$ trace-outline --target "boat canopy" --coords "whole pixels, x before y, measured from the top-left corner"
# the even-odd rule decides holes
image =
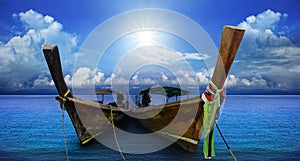
[[[157,87],[149,88],[138,93],[137,95],[150,94],[148,93],[154,94],[158,94],[163,95],[169,98],[175,96],[179,96],[188,95],[190,92],[187,91],[179,88],[173,87],[166,86],[162,87]]]
[[[126,97],[126,101],[124,97],[126,95],[122,92],[117,90],[106,89],[104,90],[99,90],[95,91],[96,96],[97,95],[102,95],[101,100],[99,100],[98,96],[97,99],[98,99],[97,102],[103,104],[104,104],[104,95],[111,94],[115,93],[117,95],[116,102],[110,102],[106,105],[110,105],[116,107],[125,106],[122,108],[126,108],[128,107],[127,103],[128,101],[128,97]]]
[[[120,91],[107,89],[105,90],[99,90],[95,91],[95,94],[104,95],[113,93],[125,95]]]
[[[160,87],[162,86],[157,86],[159,87],[155,87],[149,88],[140,92],[135,96],[136,98],[136,105],[139,107],[145,107],[150,105],[151,99],[150,95],[148,94],[157,94],[162,95],[166,97],[166,103],[168,103],[170,97],[176,96],[176,100],[177,102],[177,97],[180,96],[188,95],[190,92],[187,91],[179,88],[166,86]],[[142,96],[142,102],[140,102],[140,96]]]

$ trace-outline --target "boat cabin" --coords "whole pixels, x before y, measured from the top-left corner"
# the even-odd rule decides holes
[[[94,93],[97,95],[97,102],[101,104],[107,104],[108,106],[124,108],[128,108],[128,97],[125,97],[125,94],[120,91],[107,89],[108,90],[99,90]],[[105,95],[109,96],[108,100],[113,100],[113,101],[106,103],[105,102]],[[101,95],[101,99],[100,97]]]
[[[155,87],[149,88],[140,92],[135,96],[136,98],[136,106],[141,107],[145,107],[149,106],[152,100],[151,99],[151,95],[149,94],[160,95],[161,95],[165,97],[165,102],[163,103],[168,103],[170,98],[175,96],[175,101],[179,100],[178,99],[178,96],[182,96],[186,95],[188,96],[190,92],[187,91],[179,88],[166,86],[162,87],[158,86],[160,87]]]

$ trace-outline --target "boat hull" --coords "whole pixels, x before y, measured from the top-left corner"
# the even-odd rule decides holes
[[[75,121],[77,120],[72,121],[72,122],[75,128],[80,121],[82,125],[82,128],[76,128],[76,131],[81,144],[86,144],[97,136],[107,131],[112,128],[112,118],[113,120],[114,125],[118,126],[123,118],[124,117],[124,113],[123,112],[119,110],[115,110],[108,106],[97,103],[75,98],[67,98],[67,101],[64,106],[70,116],[76,115],[76,116],[79,120]],[[62,106],[62,100],[59,100]]]
[[[141,125],[153,132],[157,132],[156,133],[174,141],[185,150],[191,152],[195,152],[202,134],[203,112],[203,106],[204,102],[202,101],[200,97],[195,97],[190,99],[168,103],[163,105],[155,106],[150,106],[143,109],[138,110],[134,110],[132,115],[139,115],[139,118],[147,118],[145,119],[138,119]]]

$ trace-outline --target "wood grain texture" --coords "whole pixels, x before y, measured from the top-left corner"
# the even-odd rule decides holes
[[[241,28],[232,26],[225,26],[223,28],[220,46],[219,52],[217,60],[213,74],[212,79],[214,83],[219,89],[223,88],[226,79],[230,70],[232,64],[237,52],[239,46],[244,34],[245,30]]]

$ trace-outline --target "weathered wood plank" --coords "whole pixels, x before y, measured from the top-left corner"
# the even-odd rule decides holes
[[[213,74],[212,79],[214,83],[219,89],[223,88],[223,86],[227,77],[234,59],[241,41],[243,37],[245,30],[241,28],[233,26],[224,26],[223,28],[220,46],[219,52],[217,60]]]

